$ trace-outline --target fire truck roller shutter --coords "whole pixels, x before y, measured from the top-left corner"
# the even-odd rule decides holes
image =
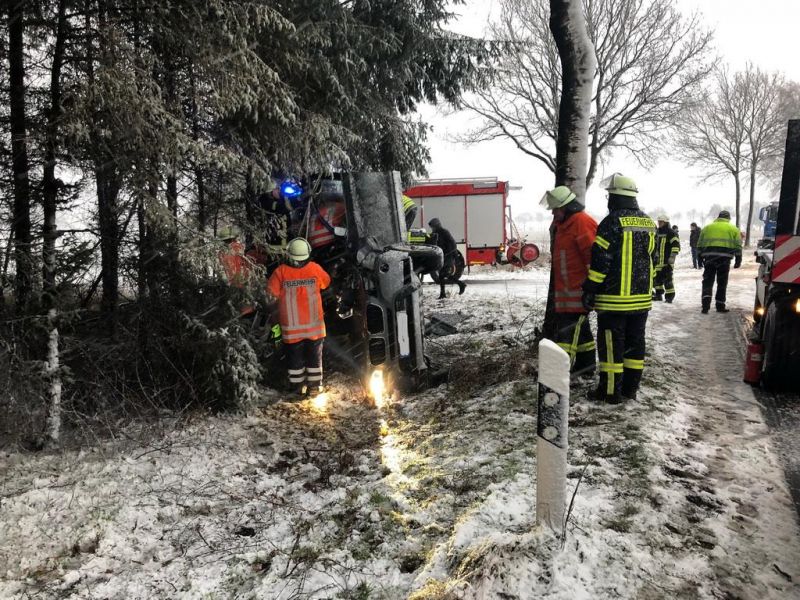
[[[465,196],[424,197],[419,199],[421,203],[422,207],[421,213],[423,214],[426,225],[431,219],[436,218],[440,219],[442,225],[445,229],[449,230],[457,244],[465,244]]]
[[[467,235],[469,247],[473,248],[490,247],[498,247],[503,241],[504,234],[503,219],[503,194],[482,194],[466,196],[467,208]]]

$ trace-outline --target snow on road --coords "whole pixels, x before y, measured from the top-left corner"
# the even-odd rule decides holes
[[[565,540],[534,528],[536,407],[532,333],[540,324],[548,271],[483,270],[469,275],[467,294],[436,301],[437,286],[425,286],[426,310],[450,312],[460,317],[459,334],[429,340],[433,361],[450,367],[452,382],[424,393],[397,398],[381,412],[361,402],[362,391],[344,376],[335,376],[327,402],[267,403],[251,416],[199,417],[169,433],[145,435],[131,430],[118,441],[60,454],[0,453],[0,598],[384,598],[388,599],[677,598],[800,598],[800,533],[771,437],[751,390],[741,382],[737,314],[699,314],[699,275],[682,262],[677,275],[678,297],[674,305],[658,304],[650,315],[645,385],[637,403],[611,407],[587,401],[588,384],[572,389],[569,488],[578,486]],[[752,293],[752,263],[732,274],[730,307],[749,312]]]

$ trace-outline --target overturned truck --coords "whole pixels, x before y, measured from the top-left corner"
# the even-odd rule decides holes
[[[333,249],[315,258],[332,276],[331,291],[326,300],[325,316],[328,333],[327,350],[354,369],[366,385],[369,380],[381,379],[389,386],[404,390],[417,389],[429,383],[429,371],[424,348],[423,317],[420,294],[421,281],[419,274],[440,268],[443,261],[441,250],[436,246],[408,244],[406,227],[402,206],[402,188],[399,173],[365,173],[343,173],[342,178],[343,199],[345,207],[346,233]],[[311,197],[307,210],[322,220],[316,199]]]

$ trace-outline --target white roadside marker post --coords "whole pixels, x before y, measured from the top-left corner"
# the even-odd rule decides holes
[[[570,368],[570,360],[568,354],[555,343],[545,339],[539,343],[537,443],[537,486],[536,519],[537,526],[544,523],[560,535],[563,529],[566,506],[566,489]]]

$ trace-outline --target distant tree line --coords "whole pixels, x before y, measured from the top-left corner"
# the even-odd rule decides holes
[[[770,73],[752,65],[732,74],[714,55],[713,35],[697,14],[683,15],[675,0],[579,0],[596,59],[593,82],[587,152],[586,186],[590,185],[603,162],[622,152],[638,161],[644,168],[651,167],[659,157],[673,149],[688,164],[698,167],[709,178],[732,177],[734,185],[735,222],[746,230],[748,244],[759,182],[775,183],[781,167],[786,121],[800,114],[799,86],[779,73]],[[503,138],[554,173],[556,183],[563,183],[556,167],[563,85],[562,62],[557,42],[551,31],[552,0],[500,0],[498,16],[488,25],[491,38],[507,42],[513,48],[493,64],[491,83],[467,94],[462,104],[479,117],[477,126],[459,137],[469,144]],[[749,202],[743,219],[741,203],[743,185],[748,186]],[[575,185],[580,197],[583,186]]]
[[[758,185],[761,177],[769,187],[775,187],[780,179],[788,119],[800,116],[800,84],[787,80],[781,73],[765,71],[749,63],[744,70],[733,72],[724,67],[717,68],[708,84],[682,114],[675,143],[686,162],[701,169],[709,179],[732,177],[735,188],[735,222],[738,227],[745,226],[745,244],[749,246]],[[747,181],[749,192],[746,220],[741,217],[742,183]]]

